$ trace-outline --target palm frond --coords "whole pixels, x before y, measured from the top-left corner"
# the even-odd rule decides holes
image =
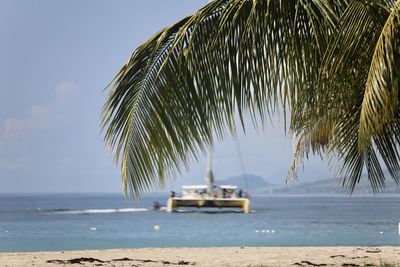
[[[293,138],[294,144],[294,153],[292,161],[289,168],[287,176],[285,180],[287,185],[292,179],[297,179],[297,174],[299,162],[306,158],[308,159],[309,154],[318,154],[322,158],[328,149],[329,151],[328,145],[333,131],[333,127],[334,119],[332,118],[321,117],[317,120],[304,121],[302,127],[298,128],[292,130],[294,134]],[[312,124],[308,124],[308,122],[312,122]],[[301,123],[297,123],[298,127]]]
[[[323,115],[328,112],[336,111],[338,115],[334,120],[334,125],[329,144],[329,151],[335,151],[343,164],[340,173],[343,177],[343,186],[352,192],[356,184],[360,181],[363,171],[367,172],[371,185],[375,192],[381,191],[385,185],[385,175],[382,165],[386,167],[391,177],[398,183],[400,172],[399,173],[398,131],[397,118],[400,112],[397,105],[398,95],[386,95],[387,92],[391,92],[393,85],[388,83],[386,71],[391,73],[391,77],[396,80],[399,74],[394,64],[386,59],[377,60],[377,53],[381,46],[385,47],[387,42],[390,47],[395,44],[383,40],[382,36],[386,36],[387,28],[395,19],[393,13],[398,14],[397,1],[394,8],[390,10],[392,3],[373,1],[369,3],[354,1],[348,7],[343,14],[340,28],[330,43],[324,57],[320,75],[320,85],[317,92],[320,100],[316,105]],[[375,76],[379,81],[371,82],[371,70],[376,71]],[[398,80],[394,81],[395,87],[398,87]],[[380,82],[380,87],[376,85]],[[396,25],[398,29],[398,21]]]
[[[387,125],[393,123],[398,112],[399,104],[400,70],[400,1],[397,1],[386,22],[380,34],[379,39],[376,45],[369,71],[364,96],[364,100],[362,105],[361,118],[361,123],[360,144],[362,147],[367,146],[371,137],[382,132]]]
[[[102,110],[102,126],[105,132],[105,141],[114,151],[116,160],[121,160],[121,169],[125,192],[134,195],[140,194],[179,172],[183,166],[187,167],[190,159],[195,158],[213,141],[213,134],[220,139],[228,132],[235,133],[235,114],[239,114],[242,121],[244,111],[249,111],[254,119],[258,114],[263,125],[274,111],[279,102],[293,110],[293,114],[302,114],[302,107],[311,105],[313,98],[312,89],[318,76],[318,68],[330,35],[335,31],[338,11],[344,6],[342,1],[328,0],[300,0],[296,1],[256,0],[215,0],[194,14],[161,31],[135,50],[131,57],[118,73],[113,82],[106,102]]]

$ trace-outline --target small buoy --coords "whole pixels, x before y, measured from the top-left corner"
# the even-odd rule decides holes
[[[256,234],[257,233],[261,232],[259,230],[255,230]]]
[[[265,230],[261,230],[262,234],[263,233],[267,232]]]
[[[8,233],[10,231],[6,230],[5,229],[5,233]]]
[[[97,228],[95,227],[90,227],[90,229],[89,227],[90,231],[97,231]]]
[[[160,226],[158,225],[154,225],[153,229],[156,231],[159,231],[160,230]]]
[[[270,233],[270,230],[268,229],[267,228],[266,233]]]
[[[383,234],[383,231],[381,231],[380,234]]]
[[[273,230],[271,230],[271,233],[275,233],[276,232],[273,228]]]

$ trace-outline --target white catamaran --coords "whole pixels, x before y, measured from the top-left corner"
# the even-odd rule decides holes
[[[244,213],[248,213],[250,210],[250,201],[247,195],[235,185],[219,185],[221,186],[214,185],[214,177],[212,169],[212,162],[211,147],[208,152],[208,166],[205,178],[206,185],[188,185],[182,186],[182,196],[177,196],[173,191],[167,203],[167,211],[170,212],[176,211],[177,207],[206,207],[229,208],[241,208]]]

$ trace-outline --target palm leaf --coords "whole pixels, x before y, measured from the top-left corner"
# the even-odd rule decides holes
[[[371,70],[375,70],[377,65],[390,72],[396,71],[395,66],[381,62],[377,63],[377,51],[388,42],[382,39],[386,34],[388,25],[393,22],[393,15],[396,11],[397,2],[394,9],[390,10],[392,3],[379,3],[375,1],[369,3],[354,1],[346,9],[341,19],[341,26],[329,45],[323,61],[320,78],[320,86],[317,93],[322,101],[315,104],[320,107],[321,102],[325,107],[320,108],[322,114],[335,109],[338,115],[334,120],[334,126],[330,137],[329,152],[336,152],[342,163],[340,173],[343,177],[342,183],[351,193],[360,180],[363,172],[367,171],[368,177],[375,192],[381,191],[384,187],[385,175],[382,166],[382,162],[386,167],[390,175],[398,182],[399,178],[398,127],[398,107],[387,103],[383,106],[381,100],[385,97],[389,100],[382,92],[390,91],[393,86],[381,83],[381,87],[373,88],[371,80]],[[374,75],[382,81],[386,79],[386,74],[378,72]],[[380,113],[372,117],[374,107],[377,112],[377,106]],[[392,103],[396,103],[397,95],[391,98]],[[398,72],[393,75],[398,77]]]
[[[196,13],[161,31],[135,50],[131,57],[118,73],[112,83],[107,100],[102,110],[102,126],[105,132],[105,141],[114,150],[116,161],[121,160],[121,170],[125,192],[134,196],[161,183],[181,170],[182,166],[187,167],[190,160],[197,157],[213,141],[213,137],[222,138],[228,131],[234,134],[236,127],[234,117],[238,113],[243,123],[243,112],[249,111],[254,119],[258,114],[263,125],[279,104],[290,107],[294,115],[302,115],[302,108],[313,101],[312,89],[318,76],[318,68],[329,37],[334,32],[338,13],[344,6],[341,1],[315,0],[282,1],[270,0],[215,0]]]
[[[398,111],[398,107],[400,80],[400,70],[398,66],[400,66],[400,1],[397,1],[388,18],[380,34],[379,39],[376,45],[369,71],[364,96],[364,101],[362,105],[361,120],[361,127],[360,142],[362,146],[366,146],[373,135],[383,131],[386,126],[394,121]]]

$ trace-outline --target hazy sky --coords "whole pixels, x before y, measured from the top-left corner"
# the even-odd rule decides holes
[[[131,54],[132,50],[159,30],[194,12],[208,2],[207,0],[190,1],[186,0],[143,0],[111,1],[87,0],[83,1],[41,0],[0,0],[0,91],[0,192],[6,193],[19,192],[121,192],[120,168],[114,164],[111,155],[106,151],[99,128],[100,120],[99,113],[106,96],[102,90]],[[273,183],[283,183],[285,172],[291,160],[291,140],[283,137],[282,122],[277,120],[275,129],[258,134],[250,130],[246,138],[240,136],[239,143],[243,155],[246,172],[263,176]],[[216,179],[243,174],[235,142],[229,138],[215,147],[214,162]],[[205,170],[205,160],[192,164],[190,171],[167,186],[167,189],[189,183],[202,183]],[[299,177],[305,181],[320,176],[329,176],[327,164],[322,164],[318,159],[305,164],[306,172]]]

